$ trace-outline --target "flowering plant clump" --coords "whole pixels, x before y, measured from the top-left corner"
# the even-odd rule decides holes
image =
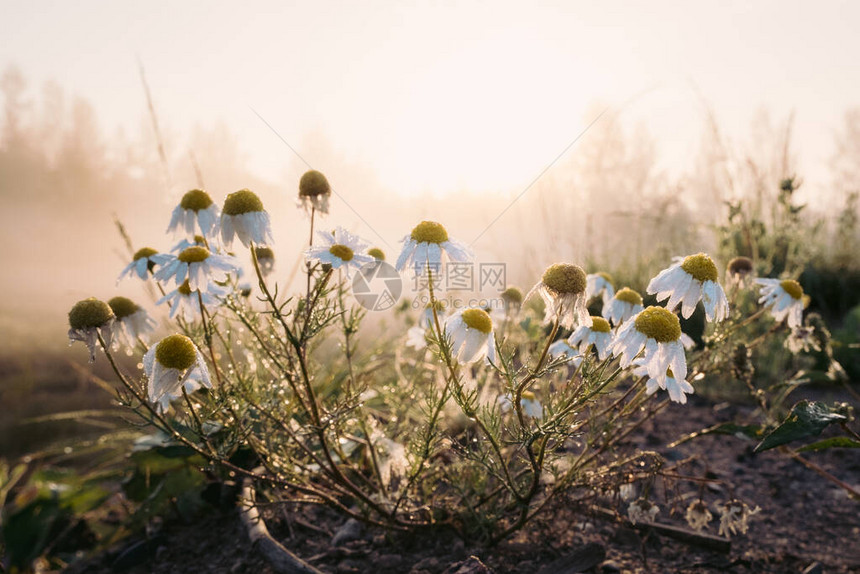
[[[382,252],[342,226],[313,234],[314,216],[328,212],[329,183],[320,172],[306,172],[299,185],[299,204],[310,216],[310,239],[303,251],[306,276],[300,288],[278,281],[270,218],[258,194],[246,189],[228,195],[220,209],[202,190],[188,192],[174,212],[169,230],[188,234],[169,255],[146,249],[136,252],[122,275],[137,275],[163,293],[157,304],[170,321],[156,327],[144,308],[124,297],[78,301],[69,314],[70,339],[85,341],[93,355],[100,346],[123,386],[120,400],[168,438],[208,462],[206,470],[250,481],[275,503],[324,505],[354,519],[398,531],[453,529],[467,539],[495,543],[509,536],[556,503],[586,505],[641,481],[645,494],[617,511],[633,522],[655,522],[660,510],[650,493],[655,480],[683,480],[655,452],[634,450],[624,439],[665,408],[679,409],[712,377],[728,371],[749,379],[750,369],[739,366],[752,349],[783,333],[783,319],[793,332],[783,348],[795,353],[827,347],[813,338],[819,329],[796,330],[803,311],[796,281],[762,280],[761,306],[753,309],[735,302],[753,284],[730,278],[729,301],[712,258],[702,253],[682,258],[652,279],[646,291],[667,304],[644,307],[641,295],[627,286],[617,291],[606,273],[585,274],[581,266],[565,261],[548,266],[527,296],[514,286],[499,291],[499,305],[449,306],[437,281],[441,264],[471,262],[475,254],[437,221],[420,221],[404,238],[394,267],[426,279],[424,302],[417,307],[409,330],[364,333],[363,321],[369,307],[357,303],[367,271],[389,267]],[[119,320],[128,345],[141,355],[141,377],[126,375],[113,356],[111,328]],[[721,533],[745,532],[753,511],[734,499],[722,514]],[[707,322],[699,345],[684,332],[678,313],[689,318],[700,306]],[[713,518],[701,499],[687,510],[687,519],[699,531]],[[250,262],[256,297],[242,280],[241,260]],[[740,337],[751,324],[768,326],[760,338]],[[603,316],[589,314],[587,303],[602,298]],[[760,436],[777,432],[777,420],[770,420]],[[827,411],[834,420],[848,420],[848,411]],[[230,254],[236,236],[242,245]],[[545,303],[539,312],[529,300]],[[810,407],[796,415],[820,412]]]

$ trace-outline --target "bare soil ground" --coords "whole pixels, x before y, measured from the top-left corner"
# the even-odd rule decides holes
[[[692,458],[685,469],[691,473],[709,472],[724,483],[710,485],[704,495],[715,517],[706,532],[716,536],[718,527],[716,503],[735,496],[762,510],[750,519],[749,533],[732,538],[728,552],[680,541],[646,528],[633,528],[622,518],[627,504],[607,499],[610,514],[557,505],[523,532],[494,548],[469,547],[452,536],[417,537],[395,536],[376,529],[362,529],[354,540],[334,547],[331,536],[343,527],[343,519],[324,510],[312,509],[288,516],[284,511],[268,511],[269,529],[285,546],[322,571],[336,573],[372,572],[377,573],[445,574],[482,572],[555,574],[571,572],[690,573],[730,572],[735,573],[860,572],[860,502],[849,499],[845,492],[801,464],[776,451],[752,454],[753,444],[734,437],[711,435],[669,449],[664,446],[682,435],[719,422],[735,420],[749,412],[749,407],[714,403],[694,395],[687,407],[673,405],[639,434],[630,447],[658,450],[672,462]],[[234,510],[212,511],[193,524],[168,524],[151,541],[138,540],[70,568],[69,572],[188,573],[272,572],[269,566],[252,548]],[[809,459],[853,486],[860,487],[860,448],[808,454]],[[661,507],[657,522],[685,528],[683,514],[691,499],[667,490],[656,498]],[[839,398],[826,388],[806,391],[811,398]]]

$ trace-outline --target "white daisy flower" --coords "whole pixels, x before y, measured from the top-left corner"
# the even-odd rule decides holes
[[[416,273],[425,273],[428,268],[435,273],[440,273],[443,252],[453,262],[467,262],[472,260],[474,256],[471,250],[464,244],[456,240],[449,238],[447,231],[440,223],[429,221],[423,221],[412,230],[411,234],[401,240],[404,244],[395,266],[397,271],[401,271],[407,267],[414,269]]]
[[[153,271],[154,267],[160,264],[164,259],[164,255],[159,255],[156,250],[148,247],[144,247],[135,252],[132,258],[132,262],[127,265],[118,276],[117,283],[123,278],[137,275],[140,279],[145,280],[148,278],[148,273]]]
[[[680,404],[686,404],[687,400],[686,394],[694,394],[694,388],[690,383],[685,380],[677,380],[672,370],[668,369],[664,378],[661,380],[650,378],[645,358],[640,358],[633,361],[634,368],[633,374],[640,377],[649,376],[646,382],[646,394],[650,396],[655,393],[659,388],[667,391],[671,400]]]
[[[578,367],[582,360],[582,357],[577,350],[570,345],[567,339],[559,339],[551,344],[548,350],[549,356],[556,359],[565,358],[570,358],[569,364],[570,363],[574,365],[574,367]]]
[[[182,386],[191,380],[195,380],[200,384],[208,388],[212,387],[207,366],[201,352],[187,336],[179,334],[175,334],[166,337],[150,348],[143,358],[144,370],[148,380],[148,397],[151,403],[157,403],[162,411],[166,410],[166,405],[174,398],[181,396]],[[192,384],[192,390],[197,388]]]
[[[524,390],[522,394],[520,402],[524,415],[536,419],[543,419],[543,408],[536,396],[532,391]],[[509,412],[513,407],[513,398],[510,394],[506,394],[497,398],[502,412]]]
[[[653,522],[655,517],[659,512],[659,507],[655,504],[643,498],[641,498],[629,504],[627,511],[628,517],[631,523],[636,524],[642,522]]]
[[[124,339],[128,347],[132,348],[136,346],[138,338],[145,341],[148,339],[148,335],[154,331],[156,324],[155,322],[144,309],[126,297],[118,296],[109,300],[108,303],[115,316],[118,323],[120,334]]]
[[[181,228],[191,237],[195,234],[197,225],[204,236],[211,237],[216,233],[219,213],[218,206],[213,201],[207,192],[199,189],[193,189],[184,194],[179,204],[174,210],[167,231],[174,232]]]
[[[643,363],[647,369],[647,373],[661,388],[666,388],[667,371],[671,369],[676,380],[685,381],[687,370],[684,347],[680,340],[681,334],[680,322],[677,316],[665,308],[652,306],[647,308],[625,323],[619,328],[610,347],[611,354],[621,356],[621,367],[625,368],[631,364],[634,358],[644,349]]]
[[[583,356],[592,345],[597,353],[600,360],[606,359],[609,354],[609,347],[612,341],[613,334],[609,322],[601,317],[591,316],[592,325],[583,325],[579,326],[568,339],[569,344],[573,347],[578,349]]]
[[[755,269],[753,261],[746,257],[734,257],[727,265],[726,274],[726,281],[728,286],[734,288],[745,288],[750,286],[755,278]]]
[[[614,296],[615,291],[611,276],[607,273],[603,272],[599,272],[594,274],[588,274],[586,277],[586,300],[602,295],[602,299],[605,306]]]
[[[116,318],[110,307],[104,302],[94,298],[89,298],[76,303],[69,312],[68,316],[70,328],[68,334],[70,341],[70,345],[75,341],[81,341],[85,343],[90,353],[89,363],[94,362],[96,343],[100,334],[106,345],[110,346],[112,339],[112,329]]]
[[[418,326],[410,328],[407,332],[406,346],[411,347],[417,350],[421,350],[427,347],[426,330]]]
[[[713,516],[703,501],[697,500],[690,504],[686,511],[685,518],[692,529],[698,532],[706,528],[712,519]]]
[[[451,340],[453,354],[461,364],[468,364],[486,358],[491,362],[495,362],[495,344],[492,319],[485,311],[475,308],[471,308],[456,312],[447,319],[444,327],[446,336]]]
[[[820,351],[821,347],[817,339],[814,334],[815,328],[808,325],[794,328],[786,339],[783,346],[795,355],[801,352],[808,352],[811,350]]]
[[[433,312],[434,305],[432,302],[427,304],[419,317],[418,326],[424,329],[434,329],[435,327],[434,313]],[[436,300],[435,303],[436,314],[439,316],[440,322],[444,323],[446,304],[443,300]]]
[[[255,193],[247,189],[243,189],[228,195],[225,200],[220,222],[222,242],[229,248],[232,244],[234,235],[238,237],[245,247],[250,247],[251,242],[259,244],[273,244],[271,232],[269,215],[264,209],[262,202]]]
[[[299,185],[299,197],[297,201],[297,205],[305,210],[309,216],[312,210],[324,215],[329,213],[329,201],[332,191],[329,183],[326,177],[321,172],[314,170],[309,170],[301,177]]]
[[[539,294],[545,303],[545,317],[544,322],[548,323],[558,318],[562,327],[571,328],[576,324],[591,325],[591,318],[587,310],[585,294],[586,284],[586,275],[580,266],[569,264],[557,263],[552,265],[545,270],[541,280],[525,297],[526,301],[535,293]]]
[[[602,312],[603,317],[611,321],[613,325],[617,326],[633,317],[644,309],[642,296],[639,293],[629,288],[625,287],[616,293],[609,303],[603,305]]]
[[[804,292],[800,284],[794,280],[758,279],[754,282],[762,286],[759,303],[771,308],[771,312],[774,318],[778,322],[786,321],[790,329],[794,329],[801,326],[804,306]]]
[[[167,259],[155,273],[154,278],[158,281],[167,281],[172,279],[176,285],[182,284],[187,278],[190,289],[195,290],[206,287],[210,280],[222,281],[226,280],[229,273],[238,271],[239,266],[234,257],[214,254],[204,247],[198,245],[184,249],[176,256],[169,255]]]
[[[376,261],[373,257],[365,253],[369,245],[356,236],[339,226],[332,232],[318,232],[317,236],[322,244],[312,246],[305,251],[305,258],[309,261],[316,261],[330,265],[334,269],[344,268],[347,277],[351,277],[352,268],[358,269],[364,265]]]
[[[192,290],[187,280],[174,290],[166,294],[156,302],[157,306],[166,302],[170,307],[169,318],[174,318],[178,313],[185,321],[193,321],[201,316],[200,299],[202,297],[203,305],[208,309],[213,309],[221,304],[219,297],[226,296],[227,290],[211,283],[198,294],[198,290]]]
[[[748,521],[750,517],[760,512],[760,507],[751,510],[747,504],[738,500],[732,500],[720,507],[721,514],[718,535],[728,537],[739,532],[745,535],[749,527]]]
[[[264,277],[266,277],[272,273],[274,269],[275,259],[274,251],[270,247],[262,245],[254,245],[254,254],[256,257],[261,272]]]
[[[668,310],[672,311],[681,304],[681,314],[685,319],[690,317],[699,301],[702,301],[708,321],[721,321],[727,317],[729,310],[728,301],[722,287],[718,282],[718,274],[716,266],[711,258],[703,253],[682,258],[675,258],[675,263],[652,279],[647,288],[647,293],[656,295],[657,301],[669,300],[666,305]]]

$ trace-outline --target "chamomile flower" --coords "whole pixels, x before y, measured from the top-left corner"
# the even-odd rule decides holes
[[[523,414],[534,419],[539,419],[543,418],[543,408],[533,391],[524,390],[522,394],[520,402]],[[513,398],[509,393],[499,397],[498,402],[502,412],[509,412],[513,407]]]
[[[401,271],[408,266],[418,273],[424,273],[429,268],[431,272],[439,273],[441,268],[443,252],[453,262],[469,262],[473,257],[473,253],[466,245],[456,240],[449,238],[448,233],[444,226],[439,223],[430,221],[422,221],[412,230],[411,234],[401,240],[404,244],[395,266],[397,271]]]
[[[641,522],[653,522],[655,517],[659,512],[659,507],[655,504],[643,498],[640,498],[629,505],[627,510],[628,518],[633,525]]]
[[[249,247],[251,242],[259,244],[272,244],[272,239],[269,215],[265,210],[259,197],[253,192],[247,189],[243,189],[236,192],[229,194],[225,200],[220,222],[222,242],[229,248],[232,244],[235,234],[245,247]]]
[[[621,356],[621,367],[625,368],[631,364],[634,358],[644,349],[643,365],[646,367],[648,376],[665,389],[667,372],[671,368],[675,379],[683,381],[686,377],[687,371],[684,347],[680,339],[681,333],[680,322],[677,316],[666,308],[650,306],[625,323],[619,328],[610,347],[611,354]]]
[[[150,348],[143,358],[144,371],[148,380],[148,397],[150,402],[158,404],[162,410],[166,410],[166,403],[181,395],[182,386],[192,379],[197,381],[203,386],[208,388],[212,387],[207,366],[201,352],[187,336],[179,334],[175,334],[166,337]]]
[[[522,305],[524,298],[522,291],[516,287],[509,287],[503,291],[500,296],[504,304],[505,313],[509,315],[518,313]]]
[[[305,252],[305,258],[309,261],[317,261],[321,263],[331,265],[332,269],[343,268],[347,277],[351,277],[352,268],[358,269],[365,264],[375,262],[374,258],[366,253],[368,244],[342,227],[338,227],[332,232],[317,232],[320,243],[309,248]]]
[[[604,305],[602,311],[603,317],[611,321],[613,325],[617,326],[628,320],[643,310],[643,299],[639,293],[627,287],[624,287],[616,293],[609,303]]]
[[[558,318],[562,327],[571,328],[576,324],[591,325],[591,318],[587,310],[585,293],[587,280],[586,275],[580,266],[570,264],[558,263],[552,265],[545,270],[541,281],[524,297],[527,301],[535,293],[539,294],[545,303],[545,324]]]
[[[750,286],[755,277],[755,269],[753,261],[745,256],[736,257],[729,261],[726,271],[726,279],[728,287],[737,288],[745,288]]]
[[[187,237],[180,240],[169,252],[174,253],[180,252],[187,248],[197,246],[201,246],[206,247],[207,241],[202,235],[195,235],[189,239]]]
[[[166,294],[156,302],[157,306],[167,302],[170,308],[169,318],[174,318],[178,313],[185,321],[193,321],[201,316],[200,298],[206,308],[213,309],[221,304],[219,297],[226,295],[226,290],[215,284],[210,283],[204,290],[192,290],[187,279],[174,290]]]
[[[378,261],[386,261],[385,253],[380,249],[376,247],[368,249],[367,254],[373,258]]]
[[[69,312],[68,316],[70,328],[68,334],[71,344],[75,341],[81,341],[85,343],[90,353],[89,363],[95,362],[95,347],[100,334],[106,346],[110,346],[112,339],[112,330],[116,318],[109,305],[95,298],[89,298],[76,303]]]
[[[600,360],[606,359],[609,354],[609,347],[612,341],[613,334],[609,322],[601,317],[591,316],[592,325],[580,325],[569,338],[568,341],[571,347],[578,348],[581,354],[585,354],[592,345]]]
[[[706,528],[712,519],[713,517],[706,504],[702,500],[697,500],[690,504],[685,513],[685,519],[692,529],[698,532]]]
[[[686,394],[694,394],[694,388],[690,383],[685,380],[677,380],[672,370],[668,369],[664,378],[661,380],[650,378],[644,357],[633,361],[634,368],[633,375],[641,377],[647,376],[649,377],[646,381],[646,394],[650,396],[655,393],[659,388],[667,391],[671,400],[680,404],[686,404],[687,401]]]
[[[800,284],[796,280],[758,279],[754,282],[762,286],[759,302],[766,307],[770,307],[772,315],[777,322],[786,321],[790,329],[794,329],[801,326],[804,306],[804,292]]]
[[[261,272],[264,277],[268,276],[274,269],[275,258],[274,251],[269,247],[261,245],[254,245],[254,254],[256,257]]]
[[[411,347],[417,350],[421,350],[427,347],[426,330],[418,326],[410,328],[407,332],[406,346]]]
[[[549,346],[548,353],[552,358],[572,358],[580,356],[578,350],[570,345],[567,339],[558,339]]]
[[[615,291],[611,276],[607,273],[603,272],[599,272],[594,274],[588,274],[586,277],[586,300],[602,295],[602,299],[605,306],[614,296]]]
[[[476,308],[470,308],[456,312],[447,319],[444,327],[446,336],[451,340],[453,354],[461,364],[467,364],[486,358],[491,362],[495,361],[495,343],[492,318],[484,311]]]
[[[181,228],[190,236],[194,235],[198,226],[204,236],[210,237],[214,235],[217,230],[219,211],[218,206],[213,201],[207,192],[199,189],[193,189],[184,194],[178,206],[174,210],[167,231],[174,232]]]
[[[299,192],[298,205],[303,208],[309,214],[314,211],[324,214],[329,214],[329,201],[332,191],[329,183],[326,177],[321,172],[314,170],[310,170],[303,174],[299,183]]]
[[[148,278],[148,274],[154,270],[155,266],[161,264],[164,259],[164,255],[159,255],[157,250],[148,247],[144,247],[135,252],[132,258],[132,262],[125,267],[117,278],[117,282],[126,277],[137,275],[140,279],[145,280]]]
[[[783,346],[795,355],[801,352],[808,352],[811,350],[820,351],[821,347],[815,333],[815,329],[811,326],[803,326],[792,329]]]
[[[446,303],[441,300],[435,300],[435,302],[428,302],[419,317],[418,326],[424,329],[435,329],[434,310],[435,306],[436,314],[440,318],[440,322],[444,322],[445,316]]]
[[[119,331],[129,347],[134,347],[137,343],[138,338],[145,341],[154,330],[156,323],[144,309],[126,297],[118,296],[109,300],[108,304],[115,316],[119,327]]]
[[[669,300],[666,306],[671,311],[680,305],[682,315],[685,319],[691,316],[700,300],[702,301],[708,321],[721,321],[727,317],[729,310],[728,301],[722,287],[718,282],[718,274],[716,266],[711,258],[702,252],[682,259],[676,258],[675,263],[651,280],[647,288],[647,293],[656,295],[657,301]]]
[[[176,256],[170,255],[154,275],[155,279],[159,281],[167,281],[172,279],[178,286],[187,279],[191,290],[204,289],[211,280],[224,281],[229,273],[238,271],[238,264],[234,257],[218,255],[211,252],[205,247],[197,245],[185,249]]]
[[[720,507],[720,520],[719,535],[727,537],[738,533],[745,534],[748,530],[749,526],[748,521],[750,517],[760,512],[760,508],[750,509],[746,503],[738,500],[731,500]]]

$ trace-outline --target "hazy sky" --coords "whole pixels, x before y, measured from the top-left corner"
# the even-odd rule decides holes
[[[795,110],[797,140],[807,179],[826,178],[822,167],[830,154],[833,133],[847,107],[860,104],[859,34],[860,2],[571,2],[247,2],[239,4],[147,1],[143,2],[87,1],[0,1],[0,65],[17,64],[34,84],[51,79],[94,103],[104,128],[138,130],[146,111],[135,59],[143,59],[161,122],[182,135],[194,125],[222,120],[236,132],[256,171],[277,178],[291,159],[289,151],[250,110],[255,109],[298,149],[309,133],[322,134],[338,153],[377,172],[384,186],[404,193],[503,190],[523,187],[577,135],[587,122],[587,106],[597,100],[623,108],[623,118],[644,123],[657,141],[664,164],[670,169],[689,164],[701,133],[703,117],[699,92],[712,104],[724,129],[734,138],[742,139],[756,110],[766,106],[777,118]],[[327,168],[306,157],[315,168]]]

